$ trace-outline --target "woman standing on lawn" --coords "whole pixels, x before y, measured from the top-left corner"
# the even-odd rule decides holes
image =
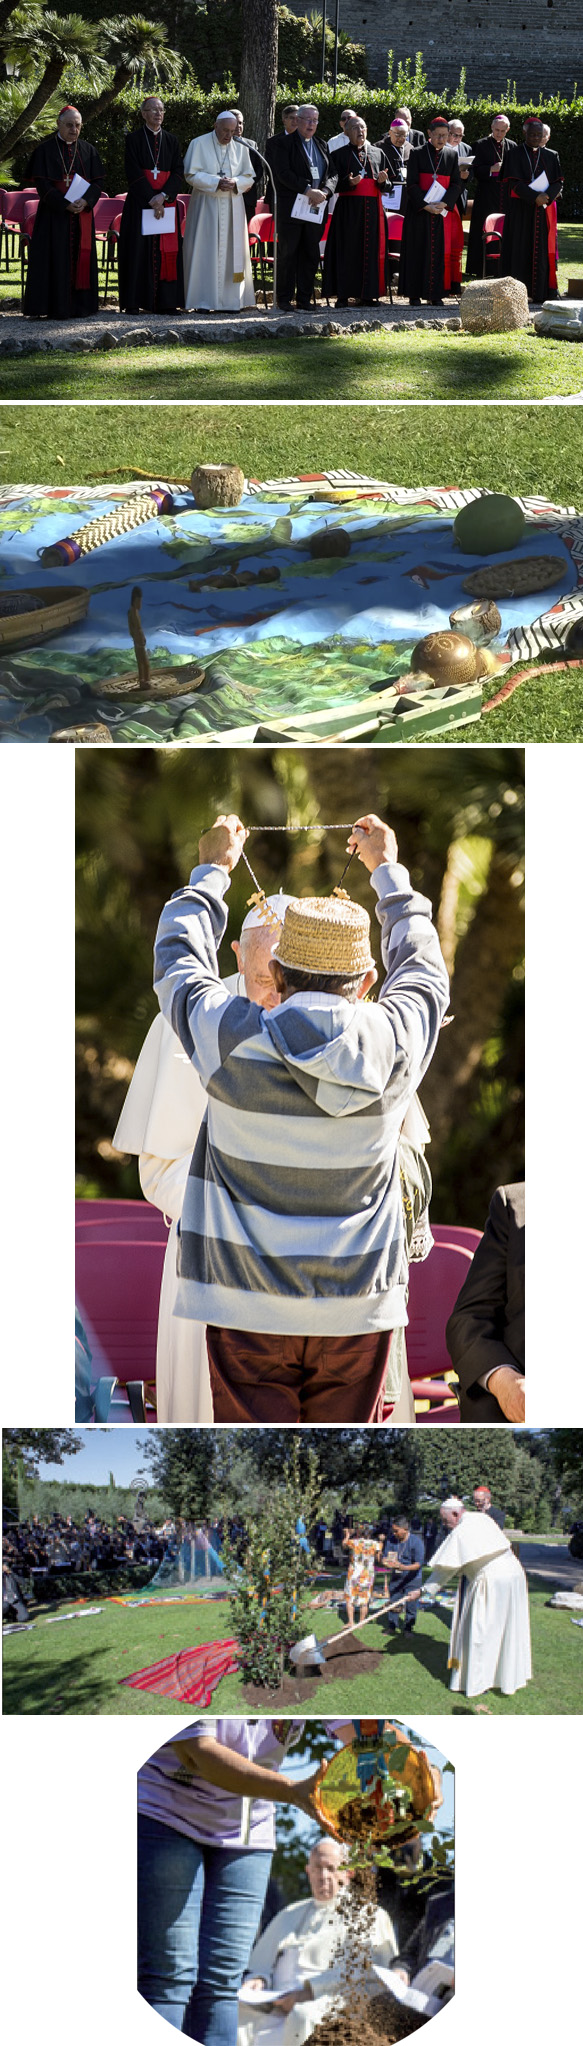
[[[345,1596],[350,1627],[354,1624],[354,1606],[359,1604],[361,1621],[366,1620],[374,1579],[375,1560],[382,1554],[383,1542],[372,1537],[371,1530],[360,1524],[354,1532],[347,1528],[341,1547],[350,1550],[350,1561],[345,1586]]]
[[[281,1768],[290,1747],[300,1738],[304,1721],[207,1717],[194,1722],[152,1755],[138,1774],[138,1989],[154,2010],[176,2029],[205,2046],[236,2046],[239,1989],[259,1927],[275,1844],[274,1803],[293,1805],[321,1825],[312,1797],[317,1771],[295,1782]],[[338,1722],[324,1722],[332,1737],[338,1734]]]

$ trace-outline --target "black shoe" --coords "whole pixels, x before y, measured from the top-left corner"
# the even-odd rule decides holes
[[[348,299],[337,299],[335,303],[335,309],[343,309],[347,308],[349,303]]]
[[[444,300],[440,298],[430,301],[432,307],[444,307]]]
[[[422,302],[420,299],[416,299],[410,298],[409,303],[410,307],[420,307]]]
[[[291,313],[296,310],[291,301],[277,301],[277,310],[286,313]]]

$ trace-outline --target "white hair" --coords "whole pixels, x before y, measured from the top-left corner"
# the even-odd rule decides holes
[[[298,106],[298,116],[313,113],[319,116],[319,109],[314,104],[309,103]]]

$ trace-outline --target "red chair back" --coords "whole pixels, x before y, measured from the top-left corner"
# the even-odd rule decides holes
[[[22,231],[24,235],[29,237],[32,232],[39,204],[38,198],[27,200],[23,210]]]
[[[176,202],[177,206],[181,231],[183,231],[189,203],[189,196],[182,195],[178,195]]]
[[[147,1240],[162,1243],[167,1241],[167,1229],[162,1215],[157,1208],[145,1201],[80,1201],[76,1202],[75,1229],[75,1240],[80,1243],[102,1241],[118,1242]]]
[[[260,213],[257,211],[249,223],[249,233],[255,234],[257,238],[265,242],[272,242],[274,234],[274,219],[270,211]]]
[[[93,210],[93,217],[96,237],[104,240],[119,210],[119,198],[103,194],[98,200]]]
[[[504,213],[492,213],[486,217],[484,224],[483,233],[486,239],[494,235],[501,236],[503,231],[504,223]]]
[[[469,1250],[473,1257],[478,1244],[481,1240],[482,1231],[467,1226],[444,1224],[436,1224],[431,1222],[431,1232],[437,1244],[451,1244]]]
[[[35,197],[38,203],[36,188],[31,187],[19,191],[3,192],[3,217],[6,225],[18,232],[23,225],[25,204]]]
[[[79,1312],[92,1348],[92,1369],[94,1377],[114,1375],[124,1384],[131,1380],[155,1381],[158,1313],[165,1244],[148,1241],[105,1242],[88,1240],[76,1245],[76,1287]]]
[[[386,210],[386,217],[388,229],[389,251],[396,251],[399,247],[402,239],[403,225],[403,216]]]
[[[437,1241],[425,1262],[411,1264],[409,1272],[409,1320],[406,1337],[409,1374],[415,1391],[415,1381],[442,1378],[452,1367],[445,1340],[446,1324],[472,1260],[472,1250],[464,1245]],[[427,1393],[419,1393],[418,1397],[427,1397]]]

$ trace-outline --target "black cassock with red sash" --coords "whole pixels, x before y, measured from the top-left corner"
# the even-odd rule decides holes
[[[26,171],[26,183],[37,188],[39,203],[31,239],[23,308],[25,314],[32,317],[46,316],[57,319],[86,315],[98,311],[98,276],[93,211],[104,185],[104,172],[97,152],[90,143],[80,138],[75,145],[68,145],[56,134],[35,148]],[[74,214],[66,200],[66,191],[76,173],[88,182],[84,212]]]
[[[479,140],[476,144],[472,174],[476,182],[470,224],[466,269],[466,278],[482,278],[484,263],[483,236],[484,222],[490,214],[502,214],[506,205],[507,185],[506,181],[509,155],[512,145],[507,138],[499,143],[490,135]]]
[[[412,151],[407,166],[407,205],[404,221],[399,278],[399,294],[414,300],[438,301],[456,279],[456,223],[451,223],[448,217],[427,213],[426,196],[435,179],[445,187],[444,203],[448,216],[453,213],[462,190],[457,149],[447,146],[439,153],[428,142],[423,147]]]
[[[326,297],[337,296],[340,300],[354,298],[362,303],[371,303],[386,295],[386,263],[388,239],[385,213],[382,204],[382,188],[376,183],[374,174],[387,168],[384,152],[379,146],[368,145],[362,153],[349,144],[332,154],[331,169],[337,176],[337,203],[332,214],[324,256],[323,287]],[[349,184],[351,174],[360,176],[358,186]]]
[[[538,303],[557,292],[557,200],[564,186],[557,152],[544,148],[532,151],[525,144],[509,145],[506,161],[507,194],[500,267],[501,274],[516,278],[525,284],[531,301]],[[531,186],[542,172],[547,176],[548,188],[544,194],[545,205],[538,206]]]
[[[127,137],[125,155],[127,194],[122,215],[118,250],[120,307],[122,311],[172,312],[184,305],[184,294],[181,235],[176,197],[184,188],[183,158],[177,139],[162,129],[156,136],[143,125],[137,132]],[[142,213],[157,192],[163,192],[165,204],[175,206],[175,233],[143,237],[142,232]]]

